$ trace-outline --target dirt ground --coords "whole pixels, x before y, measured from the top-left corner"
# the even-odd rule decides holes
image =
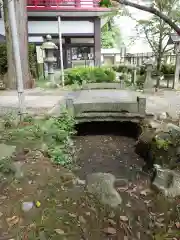
[[[171,234],[172,229],[178,231],[177,206],[179,202],[169,202],[162,196],[149,191],[149,177],[141,172],[143,161],[134,152],[134,147],[135,139],[128,137],[131,136],[135,137],[137,133],[131,125],[124,125],[120,130],[116,124],[113,126],[105,126],[85,125],[79,129],[79,135],[74,139],[77,150],[77,161],[73,172],[78,175],[81,179],[85,179],[88,174],[94,172],[111,172],[120,180],[116,187],[123,200],[121,208],[118,212],[113,211],[99,203],[95,197],[87,193],[84,186],[77,186],[74,174],[68,170],[60,166],[54,165],[48,158],[43,156],[41,152],[28,150],[17,152],[14,161],[22,161],[24,176],[21,180],[17,181],[10,177],[1,179],[0,190],[0,240],[6,239],[39,240],[57,239],[68,240],[127,240],[140,239],[144,240],[153,239],[153,235],[156,235],[156,240],[174,239],[176,233]],[[29,211],[25,213],[22,209],[22,202],[34,202],[34,207]],[[166,238],[165,231],[172,235],[170,238]],[[161,238],[157,238],[157,232],[162,234]],[[35,206],[36,201],[40,201],[40,206]],[[125,132],[130,134],[127,136],[123,136]]]

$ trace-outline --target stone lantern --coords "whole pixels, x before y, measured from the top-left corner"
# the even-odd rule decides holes
[[[146,67],[146,77],[144,85],[144,92],[148,92],[146,93],[150,92],[148,93],[154,92],[154,82],[152,78],[152,74],[154,62],[152,59],[148,59],[145,63]]]
[[[54,50],[59,48],[52,42],[52,38],[51,35],[47,35],[46,37],[46,41],[42,44],[41,48],[43,49],[45,53],[44,62],[47,64],[48,76],[49,81],[54,84],[55,83],[54,76],[54,68],[53,66],[56,61],[56,58],[54,56]]]

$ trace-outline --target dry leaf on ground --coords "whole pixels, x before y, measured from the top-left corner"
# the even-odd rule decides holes
[[[103,231],[103,232],[107,234],[112,235],[116,234],[116,229],[111,227],[106,227],[108,228],[104,228]]]
[[[64,235],[64,230],[60,229],[55,229],[55,232],[59,234],[60,235]]]
[[[126,222],[129,220],[127,216],[120,216],[120,220]]]
[[[11,227],[17,224],[20,220],[21,219],[17,216],[12,216],[14,217],[8,218],[6,220],[8,224],[10,228]]]

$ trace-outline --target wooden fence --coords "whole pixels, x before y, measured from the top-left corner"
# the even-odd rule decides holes
[[[151,58],[155,61],[156,61],[156,57],[155,54],[151,53],[140,53],[136,54],[127,54],[123,56],[122,55],[120,59],[121,63],[128,63],[139,66],[143,64],[147,59]],[[170,64],[175,65],[176,57],[176,55],[172,53],[171,53],[164,55],[163,59],[163,63],[168,64]]]

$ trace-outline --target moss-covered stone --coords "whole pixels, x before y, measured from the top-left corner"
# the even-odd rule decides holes
[[[172,169],[173,168],[177,168],[180,163],[179,153],[178,150],[180,146],[180,127],[170,123],[160,125],[155,128],[145,127],[144,126],[143,131],[138,140],[136,144],[135,149],[136,153],[143,157],[146,163],[149,167],[149,168],[153,167],[154,163],[162,166],[166,166]]]

